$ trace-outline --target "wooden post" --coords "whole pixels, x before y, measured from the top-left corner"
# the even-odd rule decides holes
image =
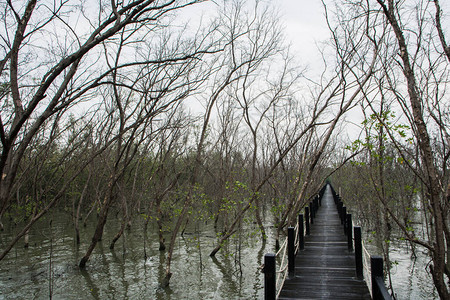
[[[352,214],[347,214],[346,223],[347,223],[346,227],[347,231],[348,245],[348,250],[351,251],[353,250],[353,233],[352,218]]]
[[[288,273],[291,275],[293,275],[295,270],[295,231],[294,227],[288,227]]]
[[[267,300],[275,300],[276,298],[276,270],[275,259],[276,255],[272,253],[269,253],[264,255],[264,299]]]
[[[371,271],[372,291],[372,299],[376,300],[379,299],[383,299],[383,297],[381,291],[378,286],[376,282],[377,277],[379,277],[383,278],[383,258],[380,256],[371,256]]]
[[[299,249],[302,250],[304,249],[304,218],[303,214],[299,214],[298,219],[298,226],[299,230],[298,233],[299,245]]]
[[[310,213],[310,223],[313,224],[314,224],[314,222],[315,214],[313,204],[311,200],[309,207]]]
[[[348,214],[345,209],[345,214],[343,216],[343,221],[344,235],[348,235],[347,218]]]
[[[363,279],[363,259],[362,254],[363,256],[362,249],[362,248],[361,227],[357,226],[354,227],[355,245],[355,256],[356,270],[356,274],[359,279]]]
[[[306,231],[306,235],[309,235],[310,233],[310,225],[309,208],[307,207],[305,207],[305,221]]]
[[[341,216],[341,224],[343,224],[344,226],[344,234],[346,230],[345,231],[345,224],[344,220],[345,222],[346,212],[346,207],[344,206],[342,207]]]
[[[317,198],[318,198],[319,206],[323,205],[322,204],[322,197],[318,195]]]

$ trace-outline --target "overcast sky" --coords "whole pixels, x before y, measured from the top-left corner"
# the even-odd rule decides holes
[[[296,58],[303,64],[308,64],[316,59],[321,59],[317,55],[317,50],[316,43],[322,41],[327,38],[329,33],[326,27],[324,16],[324,11],[320,0],[309,1],[305,0],[275,0],[282,16],[282,21],[285,25],[285,33],[287,38],[292,44],[292,49]]]
[[[286,36],[293,42],[293,46],[299,51],[313,51],[315,41],[323,40],[327,35],[328,33],[325,25],[323,13],[323,8],[320,1],[316,0],[315,1],[299,0],[276,0],[279,5],[280,11],[282,15],[282,20],[286,27]]]

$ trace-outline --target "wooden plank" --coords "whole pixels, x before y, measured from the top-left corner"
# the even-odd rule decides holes
[[[279,299],[370,299],[370,294],[365,281],[356,277],[354,253],[348,250],[347,239],[343,232],[343,228],[329,187],[327,189],[322,200],[322,204],[310,229],[311,234],[305,237],[305,249],[298,252],[295,261],[295,272],[288,277],[283,286]]]

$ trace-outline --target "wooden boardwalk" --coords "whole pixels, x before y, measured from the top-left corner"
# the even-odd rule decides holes
[[[295,274],[286,279],[281,292],[279,299],[371,299],[369,291],[364,280],[356,278],[354,252],[348,250],[347,240],[332,195],[330,187],[328,185],[322,200],[322,205],[318,211],[311,227],[311,234],[305,237],[305,249],[298,252],[295,261]]]

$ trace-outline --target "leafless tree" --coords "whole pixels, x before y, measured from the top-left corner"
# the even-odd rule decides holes
[[[370,30],[372,39],[367,39],[369,43],[376,39],[379,53],[377,64],[377,76],[378,80],[364,89],[365,102],[370,113],[374,115],[382,128],[382,135],[386,135],[396,150],[402,161],[418,179],[424,187],[422,196],[426,213],[431,219],[432,227],[427,237],[423,239],[418,237],[390,208],[385,194],[381,191],[378,198],[389,212],[389,216],[401,229],[406,239],[427,249],[431,258],[430,271],[437,291],[442,299],[450,299],[448,288],[445,282],[445,274],[449,275],[446,258],[448,262],[448,248],[449,228],[448,223],[449,207],[446,192],[448,184],[447,164],[448,158],[448,121],[446,117],[448,110],[448,99],[445,94],[448,87],[448,48],[441,22],[442,10],[439,1],[418,1],[411,7],[409,3],[389,0],[382,0],[368,1],[347,1],[340,3],[342,7],[349,7],[358,12],[359,18],[345,20],[346,26],[353,26],[356,19],[363,19],[372,24]],[[397,112],[395,120],[385,118],[385,112],[380,112],[373,102],[392,103],[390,109]],[[379,165],[378,184],[383,184],[383,167]],[[383,141],[378,141],[382,151],[384,148]]]
[[[1,150],[0,167],[0,219],[10,205],[21,161],[35,138],[46,129],[45,124],[56,122],[56,128],[64,124],[68,112],[76,112],[88,106],[99,105],[102,88],[116,84],[124,84],[124,89],[140,88],[125,78],[116,78],[117,74],[127,77],[129,72],[143,66],[167,73],[167,77],[153,76],[155,89],[147,90],[147,103],[157,103],[153,97],[169,97],[179,90],[177,100],[187,98],[187,91],[195,89],[199,83],[189,73],[200,56],[218,50],[220,41],[212,41],[207,34],[192,40],[188,47],[178,39],[162,35],[158,30],[171,22],[176,11],[203,1],[168,1],[140,0],[136,1],[85,3],[75,6],[67,2],[41,3],[31,0],[17,2],[7,1],[1,5],[3,24],[1,48],[0,73],[2,80],[2,107],[0,123]],[[118,113],[123,118],[132,115],[136,124],[144,124],[144,112],[151,114],[152,106],[143,109],[138,105],[141,115],[125,111]],[[51,202],[32,219],[30,226],[55,204],[65,191],[61,191]],[[128,123],[109,142],[120,139],[120,135],[136,131],[137,127]],[[167,47],[154,47],[158,36],[162,38],[157,41],[172,43]],[[121,59],[113,60],[113,64],[107,64],[109,55],[120,55]],[[156,49],[143,55],[138,49]],[[152,79],[138,71],[138,77]],[[149,40],[153,42],[150,48],[144,44]],[[176,81],[184,75],[185,83]],[[145,93],[143,89],[134,93]],[[186,83],[190,78],[192,82]]]

